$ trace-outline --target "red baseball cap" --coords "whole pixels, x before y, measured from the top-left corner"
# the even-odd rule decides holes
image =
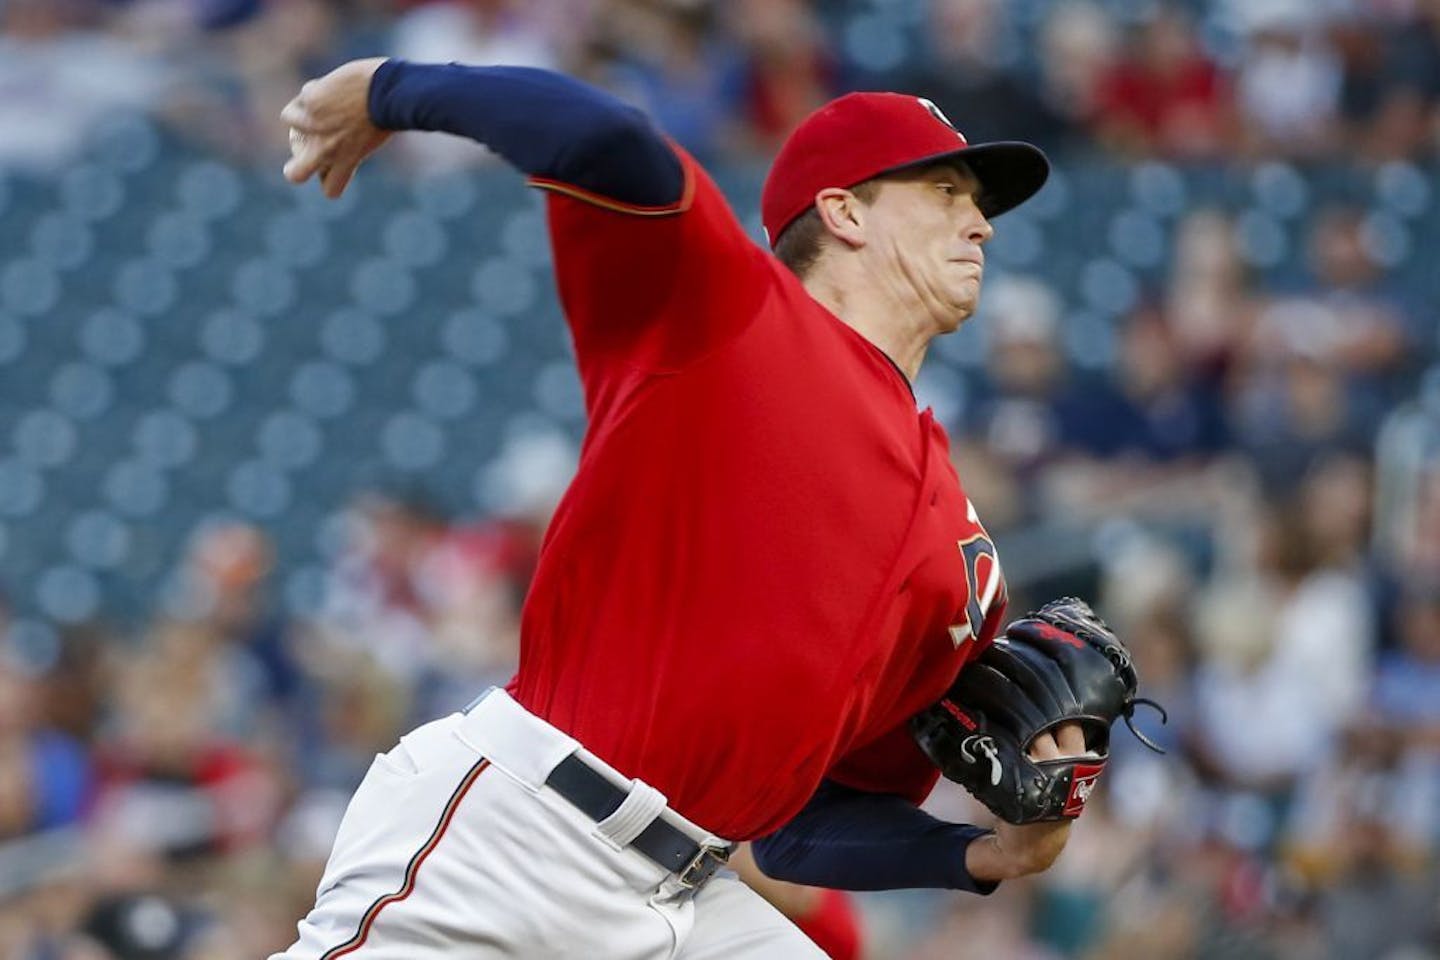
[[[884,92],[849,93],[823,106],[802,121],[782,146],[766,179],[762,195],[762,219],[771,247],[789,224],[812,206],[818,191],[828,187],[847,188],[880,175],[920,165],[948,160],[963,160],[981,183],[980,210],[991,218],[1020,204],[1038,191],[1049,175],[1049,161],[1040,149],[1028,143],[1007,141],[971,145],[932,101],[920,97]]]

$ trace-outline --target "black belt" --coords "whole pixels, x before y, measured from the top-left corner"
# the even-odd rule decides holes
[[[693,891],[703,885],[729,858],[734,846],[698,843],[675,826],[657,817],[629,844],[668,872],[674,873],[683,889]],[[546,784],[573,805],[598,822],[606,819],[618,809],[627,795],[625,790],[588,765],[574,753],[561,761],[546,780]]]

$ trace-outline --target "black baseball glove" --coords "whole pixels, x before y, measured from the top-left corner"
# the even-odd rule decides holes
[[[1117,717],[1124,717],[1134,734],[1150,748],[1164,752],[1131,725],[1135,705],[1147,703],[1165,715],[1160,705],[1136,696],[1138,679],[1127,649],[1083,601],[1065,597],[1010,625],[978,659],[966,665],[942,701],[911,719],[912,731],[919,745],[947,778],[961,784],[999,817],[1013,824],[1078,818],[1109,757],[1109,730]],[[1085,731],[1087,757],[1034,761],[1027,755],[1035,737],[1073,721]]]

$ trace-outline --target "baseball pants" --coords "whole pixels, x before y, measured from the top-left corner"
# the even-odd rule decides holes
[[[664,796],[642,782],[628,780],[586,751],[576,741],[523,709],[498,688],[470,708],[420,727],[376,759],[346,810],[311,911],[300,923],[297,942],[270,960],[457,960],[461,958],[613,958],[617,960],[710,960],[714,958],[825,958],[799,929],[726,870],[692,893],[672,873],[627,844],[658,815],[698,842],[723,843],[667,808]],[[597,823],[544,783],[561,760],[574,753],[627,794],[616,813]]]

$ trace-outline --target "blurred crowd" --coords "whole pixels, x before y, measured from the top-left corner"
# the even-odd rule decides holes
[[[1195,208],[1176,218],[1163,280],[1125,311],[1111,360],[1083,371],[1069,360],[1066,305],[1042,272],[1007,274],[988,285],[976,335],[936,349],[968,372],[963,392],[930,387],[950,423],[959,473],[1011,571],[1016,613],[1063,591],[1089,595],[1134,648],[1145,694],[1166,705],[1169,724],[1138,720],[1170,753],[1154,758],[1120,731],[1105,784],[1056,869],[985,899],[921,893],[862,898],[872,957],[1440,958],[1440,378],[1434,372],[1438,307],[1397,281],[1368,211],[1337,201],[1311,212],[1302,276],[1284,287],[1262,282],[1245,253],[1235,211]],[[237,165],[274,164],[286,142],[273,118],[303,80],[357,54],[557,67],[605,85],[647,110],[707,163],[762,161],[802,115],[834,93],[861,86],[908,90],[933,98],[972,139],[1030,138],[1056,157],[1198,165],[1266,162],[1416,165],[1433,173],[1440,150],[1440,3],[1435,0],[1254,0],[1153,4],[1058,0],[855,0],[0,0],[0,169],[56,170],[107,112],[143,108],[183,137]],[[275,547],[264,528],[232,520],[196,529],[139,623],[48,624],[17,616],[0,654],[0,959],[256,958],[286,945],[309,902],[341,810],[372,758],[411,725],[455,708],[514,670],[518,614],[550,509],[574,462],[560,442],[520,453],[509,508],[491,516],[451,515],[415,483],[376,483],[358,491],[334,529],[318,613],[298,619],[280,602]],[[485,163],[482,152],[436,137],[404,140],[391,160],[415,172]],[[984,821],[972,801],[942,784],[932,804],[945,817]]]
[[[845,88],[883,88],[924,93],[961,122],[971,139],[1028,138],[1055,150],[1100,148],[1123,157],[1187,160],[1272,156],[1302,159],[1346,155],[1371,163],[1435,153],[1440,82],[1440,5],[1433,0],[1198,0],[1136,3],[1093,0],[895,0],[427,0],[4,0],[0,13],[0,163],[60,163],[93,120],[118,106],[153,108],[181,131],[238,159],[269,162],[287,146],[275,116],[301,83],[352,56],[384,54],[420,60],[518,64],[561,69],[592,80],[645,107],[673,136],[703,160],[769,154],[798,118]],[[422,167],[471,163],[475,152],[430,144],[414,146],[410,161]]]
[[[1063,591],[1095,595],[1113,626],[1133,644],[1143,685],[1171,714],[1161,737],[1170,755],[1155,759],[1120,731],[1103,814],[1084,824],[1056,871],[1010,902],[1019,939],[989,955],[1025,956],[1038,940],[1061,955],[1175,957],[1440,957],[1440,748],[1440,578],[1433,558],[1440,493],[1434,373],[1421,374],[1421,334],[1435,335],[1435,308],[1411,306],[1386,286],[1352,213],[1320,211],[1310,241],[1311,280],[1300,290],[1261,291],[1244,281],[1232,226],[1215,211],[1199,210],[1181,220],[1169,285],[1125,318],[1113,366],[1091,375],[1067,365],[1058,339],[1065,309],[1039,279],[1009,276],[986,292],[988,350],[980,381],[961,414],[956,459],[962,479],[1008,560],[1025,568],[1028,552],[1063,552],[1076,542],[1094,565],[1082,576],[1065,566],[1027,583],[1014,602],[1021,610]],[[993,904],[966,904],[954,922],[962,927]],[[1392,459],[1376,438],[1409,430]],[[952,953],[942,938],[929,956],[985,956],[985,951]]]
[[[0,954],[9,958],[260,958],[288,944],[309,902],[345,804],[374,757],[422,719],[450,712],[487,686],[508,680],[516,661],[519,604],[535,561],[548,508],[470,524],[449,524],[418,491],[398,487],[360,492],[344,514],[320,615],[305,624],[280,615],[274,598],[274,549],[264,531],[242,523],[221,523],[196,531],[175,574],[156,598],[155,620],[131,635],[96,624],[29,639],[0,665],[0,836]]]

